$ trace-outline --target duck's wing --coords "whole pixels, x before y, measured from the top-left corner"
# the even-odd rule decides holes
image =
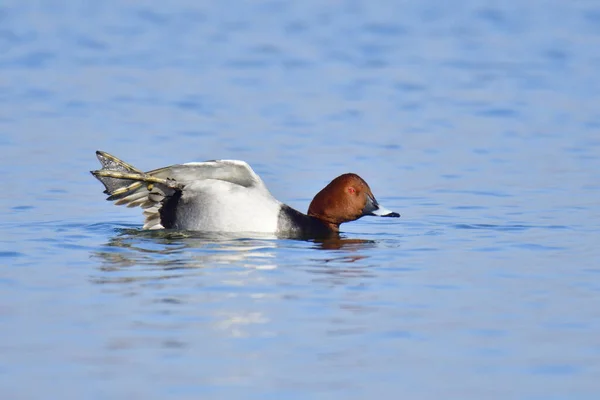
[[[187,183],[200,180],[211,179],[221,180],[245,187],[266,188],[261,179],[246,162],[238,160],[212,160],[201,162],[193,162],[175,165],[147,172],[149,175],[161,178],[170,178],[182,183]]]
[[[169,209],[169,205],[178,203],[168,201],[180,197],[190,183],[201,180],[211,179],[224,181],[247,188],[253,187],[262,190],[267,191],[263,182],[246,162],[237,160],[216,160],[175,165],[146,172],[141,171],[119,159],[105,152],[97,151],[97,157],[102,165],[102,169],[90,172],[105,185],[104,193],[108,195],[107,200],[115,201],[115,205],[139,206],[144,209],[145,220],[143,229],[165,229],[162,220],[167,219],[174,210]]]

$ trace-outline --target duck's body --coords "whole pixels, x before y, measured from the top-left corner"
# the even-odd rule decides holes
[[[145,173],[109,154],[98,151],[97,156],[104,168],[92,172],[106,187],[105,193],[118,205],[125,204],[130,207],[142,206],[146,218],[143,229],[168,229],[239,233],[243,232],[268,233],[280,236],[323,237],[338,233],[340,223],[359,218],[364,215],[374,215],[398,217],[398,214],[382,208],[378,205],[366,183],[355,174],[345,174],[333,181],[314,198],[308,216],[284,204],[273,197],[261,179],[246,162],[235,160],[221,160],[180,164],[151,171]],[[352,193],[343,192],[347,186],[352,189]],[[336,188],[341,185],[342,194]],[[361,192],[363,198],[357,197]]]

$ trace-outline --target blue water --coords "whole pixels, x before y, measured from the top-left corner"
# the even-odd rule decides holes
[[[1,399],[168,399],[345,399],[386,398],[427,399],[597,399],[600,392],[600,84],[600,4],[595,1],[327,1],[201,2],[189,0],[120,2],[30,1],[5,0],[0,4],[0,361]],[[381,204],[403,215],[399,220],[367,218],[343,226],[342,240],[336,243],[141,232],[141,211],[112,206],[88,171],[99,167],[93,151],[103,149],[146,171],[175,163],[220,158],[242,159],[251,164],[277,198],[305,212],[313,195],[338,174],[354,171],[367,180]]]

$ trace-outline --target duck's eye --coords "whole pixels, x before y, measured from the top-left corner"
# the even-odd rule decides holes
[[[350,194],[355,194],[356,192],[355,188],[353,187],[348,187],[348,189],[347,189]]]

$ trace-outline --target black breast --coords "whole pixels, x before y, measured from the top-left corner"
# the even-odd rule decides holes
[[[335,232],[326,224],[317,218],[315,218],[304,214],[286,205],[282,205],[278,219],[278,232],[280,236],[307,239],[315,239],[335,237],[339,235]]]

